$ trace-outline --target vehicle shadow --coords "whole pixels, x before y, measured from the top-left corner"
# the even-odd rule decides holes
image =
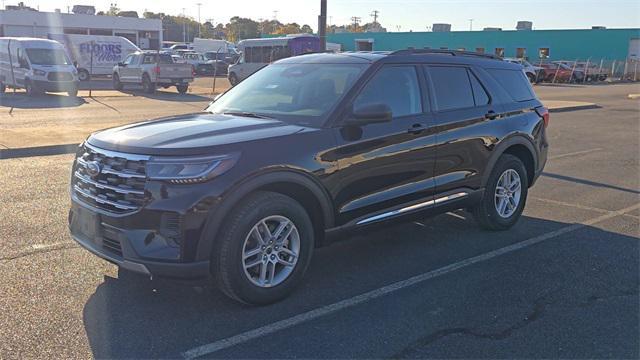
[[[119,92],[133,96],[143,97],[155,100],[167,101],[182,102],[195,102],[212,101],[212,98],[202,95],[195,94],[191,93],[181,94],[177,93],[174,88],[163,89],[159,89],[153,93],[145,93],[142,88],[138,89],[132,88],[127,88]]]
[[[4,107],[22,109],[36,109],[59,108],[68,108],[79,107],[87,102],[81,97],[70,97],[65,94],[48,93],[33,97],[29,97],[23,92],[11,93],[13,92],[7,92],[7,93],[0,95],[0,106]]]
[[[374,289],[466,259],[572,225],[565,223],[525,217],[509,232],[490,232],[479,230],[473,220],[463,218],[465,212],[456,212],[457,217],[444,215],[414,223],[407,223],[391,226],[374,233],[368,232],[317,250],[303,285],[287,299],[273,305],[261,307],[244,306],[229,300],[213,287],[199,288],[166,281],[150,281],[146,278],[120,270],[118,279],[106,276],[86,303],[83,312],[85,330],[94,358],[176,358],[186,350],[232,336],[370,291]],[[580,230],[580,241],[585,241],[585,230],[598,247],[637,254],[638,242],[636,238],[602,230],[594,227],[586,227]],[[263,353],[264,358],[275,358],[278,354]],[[490,296],[500,297],[499,293]]]

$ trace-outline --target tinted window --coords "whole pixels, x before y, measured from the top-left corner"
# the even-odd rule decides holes
[[[528,80],[523,71],[518,70],[498,69],[486,69],[489,73],[509,94],[514,101],[524,101],[534,99],[535,95]]]
[[[321,126],[325,121],[329,113],[351,88],[362,72],[369,65],[361,64],[272,64],[260,70],[228,91],[208,108],[208,111],[216,113],[233,112],[249,112],[269,116],[283,121],[303,124],[311,126]]]
[[[469,76],[471,83],[473,91],[475,103],[476,106],[479,106],[488,104],[490,99],[486,91],[480,83],[479,81],[473,73],[469,71]]]
[[[395,66],[393,67],[385,67],[376,73],[358,96],[354,103],[354,108],[372,104],[385,104],[389,105],[392,111],[393,117],[398,117],[421,113],[422,109],[421,95],[416,70],[413,66]]]
[[[441,111],[473,107],[475,104],[471,86],[466,68],[462,67],[445,67],[433,66],[429,68],[429,72],[434,89],[434,97],[437,109]]]

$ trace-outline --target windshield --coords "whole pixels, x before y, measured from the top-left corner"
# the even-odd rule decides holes
[[[29,48],[25,50],[27,54],[31,63],[35,65],[70,65],[70,62],[64,50],[60,49],[49,49]]]
[[[276,64],[265,67],[230,90],[210,106],[207,110],[213,113],[235,112],[250,113],[272,117],[280,120],[317,127],[322,125],[329,113],[343,96],[351,87],[360,74],[368,65],[364,64]]]

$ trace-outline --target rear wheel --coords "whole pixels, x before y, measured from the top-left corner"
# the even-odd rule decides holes
[[[176,87],[178,92],[181,94],[185,94],[188,90],[188,85],[177,85]]]
[[[123,85],[121,81],[120,80],[119,75],[116,73],[114,73],[112,77],[113,85],[113,87],[114,89],[119,91],[123,89]]]
[[[148,75],[146,74],[144,74],[142,80],[143,91],[150,94],[155,92],[155,87],[152,83]]]
[[[90,80],[90,75],[88,71],[84,69],[80,69],[78,72],[78,79],[81,81],[86,81]]]
[[[237,77],[235,73],[230,73],[228,77],[229,81],[232,86],[236,86],[238,83],[239,82]]]
[[[220,234],[217,249],[212,256],[213,272],[220,288],[227,296],[244,303],[253,304],[269,304],[288,296],[300,282],[311,259],[314,246],[314,234],[311,221],[304,208],[292,198],[278,193],[268,192],[256,192],[245,199],[230,213]]]
[[[25,86],[26,94],[31,97],[37,96],[40,95],[40,92],[35,86],[28,78],[26,81],[25,79]]]
[[[488,230],[505,230],[510,228],[517,222],[521,215],[525,205],[528,192],[528,182],[527,173],[523,163],[520,159],[512,155],[504,154],[500,158],[496,164],[488,180],[484,195],[480,203],[476,207],[472,209],[472,213],[480,226]]]

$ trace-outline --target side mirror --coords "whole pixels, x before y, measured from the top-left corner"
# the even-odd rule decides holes
[[[125,67],[126,65],[122,62],[118,62],[117,65],[119,67]]]
[[[369,104],[355,108],[353,110],[346,121],[346,125],[354,125],[358,126],[367,124],[391,122],[392,116],[392,110],[387,104],[381,103],[376,104]]]

